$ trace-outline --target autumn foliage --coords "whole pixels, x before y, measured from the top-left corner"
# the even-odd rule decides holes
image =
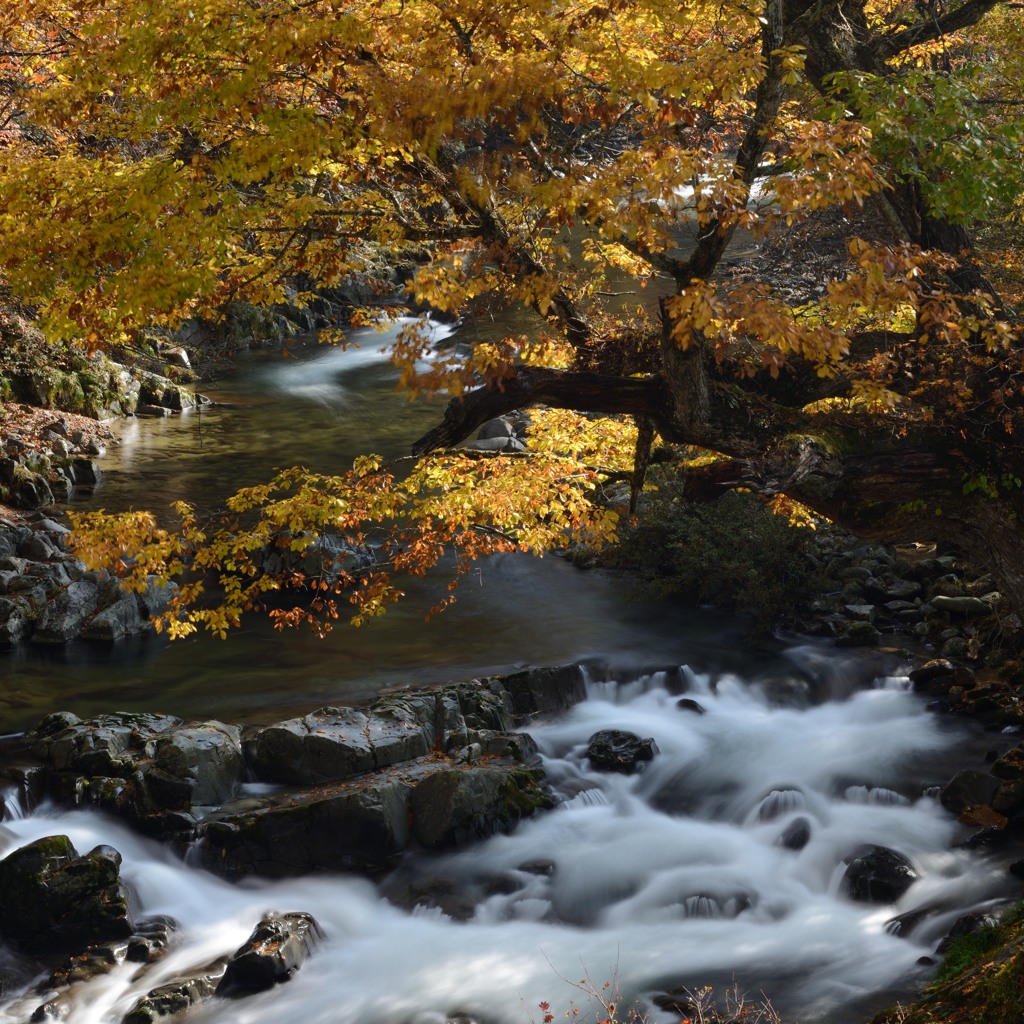
[[[450,314],[483,316],[512,304],[534,311],[535,331],[422,366],[426,336],[409,331],[395,347],[403,385],[452,395],[444,423],[416,443],[413,467],[384,467],[371,457],[342,477],[313,477],[297,469],[235,496],[221,525],[201,524],[183,507],[180,529],[164,533],[148,515],[83,522],[82,550],[139,578],[153,572],[185,583],[169,626],[178,634],[202,624],[219,634],[291,579],[265,577],[256,554],[275,544],[303,545],[326,528],[382,545],[378,569],[341,581],[359,622],[398,595],[397,579],[454,552],[457,563],[506,547],[543,551],[575,538],[612,540],[618,511],[593,500],[600,482],[622,477],[638,490],[655,436],[682,460],[697,446],[720,457],[689,472],[694,501],[740,484],[767,496],[787,494],[870,535],[892,538],[943,529],[992,563],[1015,603],[1024,602],[1019,546],[1022,381],[1018,231],[1021,215],[1020,6],[969,0],[952,7],[876,0],[732,2],[274,0],[11,0],[0,13],[4,109],[0,153],[0,278],[16,298],[36,308],[50,335],[87,348],[130,344],[141,328],[218,315],[227,302],[312,301],[316,291],[397,260],[415,260],[414,299]],[[826,224],[842,241],[836,271],[807,294],[793,295],[763,261],[746,274],[724,273],[730,243],[783,252]],[[536,404],[593,415],[567,422],[563,411],[538,418],[528,455],[483,457],[444,453],[490,416]],[[335,581],[314,593],[314,621],[337,615]],[[982,506],[963,486],[979,475],[997,483]],[[629,302],[618,293],[623,278],[645,287]],[[993,247],[987,256],[971,233],[980,227]]]

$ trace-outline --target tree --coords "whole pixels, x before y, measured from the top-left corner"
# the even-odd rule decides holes
[[[457,314],[517,302],[537,312],[537,332],[415,370],[426,340],[412,330],[395,347],[405,386],[453,393],[442,423],[412,445],[418,460],[411,474],[364,459],[345,477],[311,479],[298,469],[233,498],[230,521],[211,531],[184,509],[182,530],[164,532],[146,515],[105,521],[83,541],[96,558],[131,551],[126,572],[213,573],[228,597],[215,608],[197,611],[201,582],[185,587],[177,629],[224,629],[283,580],[264,576],[258,554],[274,541],[301,548],[328,526],[356,536],[367,522],[396,524],[387,560],[375,570],[345,581],[363,617],[398,595],[394,572],[420,571],[453,546],[466,559],[502,547],[550,548],[577,534],[609,540],[616,516],[587,497],[610,471],[641,487],[654,440],[717,454],[686,470],[686,496],[701,501],[734,487],[793,498],[867,538],[951,540],[995,571],[1015,608],[1024,613],[1020,299],[1007,272],[1002,292],[970,233],[977,223],[1012,224],[1020,214],[1019,65],[1004,40],[1020,33],[1019,4],[865,0],[505,2],[305,0],[18,0],[0,18],[20,130],[0,154],[0,263],[7,287],[39,311],[51,334],[88,347],[130,342],[139,326],[213,314],[231,299],[278,303],[290,282],[300,297],[400,255],[421,261],[412,284],[418,300]],[[778,236],[826,215],[845,226],[849,256],[822,293],[792,298],[763,280],[726,274],[723,258],[737,231]],[[567,431],[564,412],[540,416],[530,456],[469,457],[445,451],[495,415],[540,404],[587,415]],[[623,311],[602,281],[623,270],[661,295],[654,309]],[[313,617],[336,615],[330,585]]]

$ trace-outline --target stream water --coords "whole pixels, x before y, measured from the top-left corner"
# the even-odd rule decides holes
[[[361,631],[340,629],[324,642],[251,622],[225,642],[200,639],[171,645],[152,637],[107,650],[74,643],[58,653],[28,647],[4,654],[8,719],[0,722],[0,734],[24,729],[49,711],[156,710],[186,717],[268,722],[327,703],[346,703],[385,689],[463,677],[520,666],[590,659],[613,663],[626,684],[590,683],[588,700],[560,718],[531,725],[561,804],[514,831],[447,857],[413,858],[381,885],[341,875],[228,885],[96,813],[43,808],[24,816],[11,798],[0,831],[0,857],[43,834],[67,833],[82,853],[103,842],[117,848],[140,915],[169,914],[179,922],[168,957],[144,970],[128,962],[70,995],[70,1024],[117,1024],[145,991],[236,948],[267,909],[312,911],[326,935],[319,949],[288,984],[243,1002],[215,1000],[189,1013],[190,1023],[435,1024],[462,1013],[487,1024],[526,1024],[575,1004],[586,1014],[598,1008],[575,984],[640,1002],[666,989],[712,985],[768,997],[791,1020],[850,1022],[928,977],[918,958],[929,955],[957,917],[1006,896],[1005,867],[955,845],[960,829],[933,796],[970,740],[965,727],[926,713],[898,665],[819,646],[745,643],[742,624],[710,613],[628,599],[616,579],[584,573],[557,559],[497,558],[483,564],[452,611],[426,625],[421,617],[441,582],[426,580],[405,605]],[[322,350],[283,362],[256,355],[210,393],[218,404],[181,417],[130,424],[104,464],[101,485],[81,506],[161,508],[180,496],[211,508],[230,491],[295,461],[324,472],[345,466],[360,450],[396,457],[436,419],[440,409],[411,406],[390,391],[393,375],[369,334],[357,351]],[[892,847],[909,857],[920,877],[895,906],[851,902],[842,883],[846,861],[870,843]],[[645,773],[631,777],[594,774],[583,754],[588,736],[605,727],[655,737],[660,753]],[[0,1024],[22,1024],[42,998],[14,987],[0,991]],[[658,666],[680,666],[703,715],[679,709]],[[886,926],[895,916],[921,909],[922,921],[904,938]],[[800,818],[810,838],[799,850],[781,840]],[[437,905],[409,910],[412,893],[446,892]]]

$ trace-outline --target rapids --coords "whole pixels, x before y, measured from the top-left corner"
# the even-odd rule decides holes
[[[953,846],[958,827],[928,788],[945,780],[955,735],[948,721],[926,714],[899,674],[865,680],[863,661],[808,648],[792,651],[793,673],[755,685],[735,675],[684,672],[704,714],[679,709],[663,674],[643,675],[628,684],[591,683],[587,701],[559,717],[531,726],[561,805],[502,836],[447,856],[411,859],[378,887],[351,877],[321,876],[286,882],[223,883],[93,812],[44,809],[0,825],[0,855],[45,834],[67,833],[81,852],[103,842],[117,848],[140,915],[169,914],[180,923],[167,958],[146,969],[127,963],[76,991],[70,1024],[114,1024],[155,985],[237,948],[266,909],[312,911],[326,934],[320,948],[287,985],[241,1002],[215,1000],[189,1014],[190,1022],[273,1024],[290,1017],[312,1024],[431,1024],[458,1015],[507,1024],[541,1019],[540,1006],[598,1008],[571,984],[584,980],[599,993],[617,992],[624,1005],[676,987],[724,986],[770,1000],[790,1020],[858,1020],[874,994],[905,989],[928,976],[916,961],[930,954],[958,916],[1003,897],[1005,872],[976,854]],[[843,893],[844,862],[867,844],[888,845],[907,855],[921,877],[894,906],[854,903]],[[644,773],[634,776],[594,774],[583,755],[589,735],[601,728],[621,728],[655,738],[660,752]],[[41,998],[7,993],[2,1024],[24,1021]],[[810,840],[798,851],[780,845],[782,835],[798,816],[810,823]],[[928,911],[909,937],[896,937],[888,923],[900,913]],[[407,906],[424,891],[445,894],[433,905]]]

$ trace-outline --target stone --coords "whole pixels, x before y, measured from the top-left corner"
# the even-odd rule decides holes
[[[181,720],[173,716],[142,713],[135,714],[121,713],[102,715],[87,721],[82,721],[73,715],[61,712],[48,716],[26,736],[31,751],[58,771],[76,771],[86,775],[128,778],[139,758],[153,756],[156,738],[181,724]]]
[[[63,643],[77,636],[88,619],[96,609],[99,593],[98,588],[93,584],[84,580],[72,583],[54,600],[47,603],[40,617],[32,638],[34,642]]]
[[[514,432],[513,427],[510,421],[502,416],[485,422],[477,434],[477,440],[484,440],[496,438],[502,438],[507,439],[512,436]]]
[[[136,595],[125,592],[113,603],[95,615],[83,628],[80,635],[86,639],[114,642],[139,632],[146,627],[140,611]]]
[[[153,1024],[156,1020],[178,1014],[204,1001],[215,994],[227,968],[227,958],[222,958],[196,969],[187,975],[153,989],[122,1018],[122,1024]]]
[[[899,899],[919,877],[906,857],[886,847],[876,846],[851,861],[844,875],[848,894],[854,901],[876,903],[892,903]]]
[[[17,950],[37,954],[82,950],[105,940],[126,938],[134,932],[127,901],[119,876],[120,855],[109,847],[100,846],[80,857],[67,836],[49,836],[14,851],[0,862],[0,932],[5,942]]]
[[[577,664],[547,668],[533,668],[501,677],[496,680],[511,696],[517,719],[521,720],[534,715],[547,714],[567,710],[586,699],[586,688],[582,667]]]
[[[957,686],[964,690],[973,688],[975,679],[973,670],[966,666],[955,665],[950,659],[940,658],[931,660],[910,671],[909,677],[915,692],[938,696],[946,695],[953,686]]]
[[[31,612],[28,602],[23,599],[15,598],[0,597],[0,643],[16,643],[26,639],[30,636],[33,627],[34,617]]]
[[[957,773],[941,792],[939,797],[941,805],[955,815],[960,815],[969,807],[981,805],[990,805],[1001,785],[1001,780],[991,774],[973,769],[964,769]]]
[[[992,605],[978,597],[966,596],[947,596],[940,594],[931,598],[930,602],[936,610],[944,612],[951,612],[968,615],[988,615],[993,613]]]
[[[680,710],[702,715],[706,713],[706,709],[698,702],[691,698],[680,698],[676,703],[676,708]]]
[[[294,912],[285,914],[270,913],[263,918],[243,945],[231,956],[216,995],[235,997],[269,989],[275,985],[287,981],[302,965],[324,935],[313,916],[307,913]]]
[[[94,485],[99,482],[102,474],[96,462],[86,457],[77,457],[72,460],[71,465],[75,485]]]
[[[155,576],[148,576],[145,590],[136,595],[138,600],[140,612],[144,618],[148,620],[164,613],[170,601],[176,593],[178,588],[175,583],[161,580]]]
[[[594,769],[625,774],[633,774],[641,770],[644,765],[653,759],[658,750],[654,738],[642,738],[630,732],[619,730],[602,730],[589,737],[586,755]]]
[[[777,843],[786,849],[796,851],[803,849],[809,841],[811,836],[811,822],[805,817],[801,816],[794,819],[786,828]]]
[[[413,834],[416,840],[429,849],[443,849],[506,831],[523,818],[532,815],[537,809],[553,807],[551,796],[542,788],[543,772],[538,769],[501,766],[470,766],[437,771],[418,784],[412,792],[410,803]]]
[[[433,747],[435,735],[433,724],[434,700],[430,694],[418,699],[413,698],[363,711],[350,708],[326,707],[300,718],[290,720],[262,729],[247,747],[247,754],[258,777],[265,780],[313,785],[327,781],[343,779],[427,754]]]
[[[173,777],[190,783],[191,791],[190,804],[213,805],[230,799],[236,791],[243,774],[243,759],[241,741],[241,728],[212,721],[207,723],[182,725],[156,739],[153,759],[155,766]]]
[[[399,778],[382,778],[356,783],[332,783],[299,793],[284,794],[258,809],[233,813],[229,810],[205,821],[195,855],[200,865],[231,880],[255,874],[267,877],[296,877],[315,871],[375,871],[392,865],[398,855],[408,848],[410,837],[408,799],[412,784]]]

